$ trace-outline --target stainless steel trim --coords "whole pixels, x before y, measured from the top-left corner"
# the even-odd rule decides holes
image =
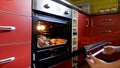
[[[72,9],[69,8],[65,6],[51,0],[35,0],[33,1],[33,5],[32,9],[34,10],[41,11],[46,13],[53,14],[59,16],[65,17],[68,18],[72,18]]]
[[[36,68],[36,66],[33,62],[33,68]]]
[[[0,60],[0,64],[3,64],[11,62],[15,60],[15,57],[12,57],[8,58]]]
[[[0,30],[8,30],[12,31],[16,29],[14,26],[0,26]]]
[[[78,6],[74,5],[71,3],[65,0],[51,0],[61,4],[70,8],[73,9],[77,10],[84,13],[88,14],[90,13],[85,12],[80,8]]]
[[[33,54],[33,61],[35,61],[35,54]]]

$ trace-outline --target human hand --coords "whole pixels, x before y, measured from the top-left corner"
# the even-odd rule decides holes
[[[108,55],[112,54],[116,52],[116,50],[115,46],[104,46],[104,51],[103,52],[104,54],[108,54]]]
[[[86,58],[87,63],[89,64],[91,68],[105,68],[109,67],[110,68],[109,65],[109,63],[107,63],[104,61],[97,58],[93,56],[89,55],[89,58]]]

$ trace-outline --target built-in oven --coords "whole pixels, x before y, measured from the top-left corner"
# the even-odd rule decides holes
[[[57,3],[52,1],[53,0],[34,0],[33,3],[32,20],[32,51],[33,57],[32,55],[33,62],[32,60],[33,67],[40,68],[46,68],[61,62],[65,60],[66,56],[70,54],[71,50],[71,20],[72,16],[71,9],[61,5]]]

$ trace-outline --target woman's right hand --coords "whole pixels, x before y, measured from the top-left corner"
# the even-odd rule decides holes
[[[110,64],[104,61],[93,56],[92,55],[89,55],[89,57],[88,58],[86,58],[86,60],[90,67],[92,68],[114,68],[110,66]],[[110,66],[110,67],[109,67]]]

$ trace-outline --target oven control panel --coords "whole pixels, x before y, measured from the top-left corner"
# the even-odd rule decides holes
[[[68,18],[72,18],[72,9],[71,9],[67,7],[57,3],[51,0],[34,0],[33,5],[33,9],[36,10],[48,13],[60,16]]]

